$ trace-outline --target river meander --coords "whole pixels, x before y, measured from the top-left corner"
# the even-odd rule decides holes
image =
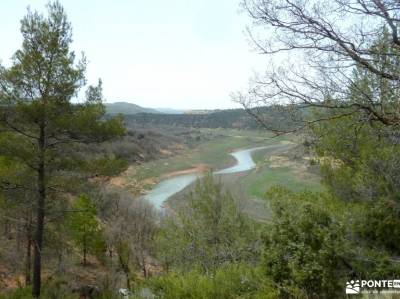
[[[182,190],[186,187],[194,182],[197,178],[202,177],[200,173],[194,173],[190,174],[180,175],[170,178],[166,179],[157,184],[154,188],[147,193],[143,198],[150,201],[157,209],[163,208],[163,203],[169,198],[176,193]],[[240,150],[230,153],[236,160],[236,165],[216,171],[214,174],[231,174],[246,171],[253,169],[256,165],[252,157],[252,152],[259,150],[278,147],[283,145],[271,145],[265,146],[252,148],[248,149]]]

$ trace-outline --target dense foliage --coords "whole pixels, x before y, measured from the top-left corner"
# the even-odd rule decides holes
[[[169,126],[203,128],[222,128],[245,129],[262,129],[263,127],[262,123],[266,121],[279,124],[282,129],[292,130],[300,124],[292,117],[291,110],[283,106],[277,106],[275,107],[264,107],[257,110],[259,121],[251,116],[244,109],[233,109],[210,111],[209,113],[195,114],[164,114],[142,113],[131,115],[125,115],[125,119],[128,124],[135,125],[139,127],[144,126],[161,126],[159,125]]]
[[[214,181],[210,174],[197,184],[195,190],[187,199],[187,205],[181,208],[170,218],[164,220],[163,228],[158,239],[159,258],[166,269],[175,269],[188,270],[196,268],[206,273],[212,273],[225,264],[241,262],[255,263],[258,259],[260,249],[257,228],[254,222],[240,210],[231,194],[222,190],[222,186]]]
[[[103,230],[96,216],[97,216],[96,208],[86,194],[83,194],[73,201],[71,214],[68,218],[69,228],[72,239],[78,248],[81,249],[83,258],[82,262],[85,267],[87,264],[87,258],[88,254],[95,254],[99,255],[105,251],[105,243],[103,235]]]
[[[280,39],[295,48],[309,46],[333,54],[330,61],[322,61],[326,54],[310,58],[326,67],[338,62],[334,69],[343,70],[342,61],[354,61],[346,75],[346,84],[334,85],[338,82],[331,72],[324,72],[325,87],[301,76],[310,89],[322,91],[323,98],[316,99],[309,93],[302,100],[315,108],[300,111],[305,120],[304,144],[314,164],[319,165],[325,192],[291,192],[283,187],[272,187],[263,197],[271,213],[268,221],[258,223],[247,216],[241,208],[241,200],[224,188],[211,173],[198,181],[193,191],[177,209],[160,216],[147,201],[132,200],[131,194],[121,188],[98,185],[127,167],[125,160],[138,148],[137,142],[153,136],[132,133],[123,140],[112,140],[125,134],[121,118],[106,116],[102,100],[102,83],[88,87],[85,101],[75,104],[73,100],[85,82],[85,58],[77,63],[71,50],[71,27],[59,2],[48,4],[48,17],[30,11],[21,23],[23,46],[15,54],[10,68],[0,67],[0,219],[3,227],[0,236],[0,275],[4,270],[19,282],[5,296],[9,298],[109,298],[118,297],[117,290],[122,287],[130,289],[136,297],[165,298],[345,298],[345,282],[352,279],[391,279],[400,277],[400,149],[398,73],[399,67],[397,34],[393,35],[396,21],[389,13],[400,11],[391,1],[356,1],[363,6],[356,13],[372,13],[393,25],[368,34],[368,45],[347,51],[349,45],[341,36],[333,37],[334,27],[324,30],[327,23],[315,23],[324,15],[304,4],[303,10],[293,1],[286,1],[283,7],[276,1],[255,1],[248,7],[256,20],[282,28],[282,19],[293,18],[297,21],[286,26],[287,38],[300,35],[300,40]],[[292,104],[276,111],[277,106],[262,107],[257,115],[241,110],[217,111],[207,114],[177,115],[143,114],[125,117],[130,126],[177,126],[218,128],[261,128],[264,122],[281,122],[279,128],[290,131],[300,124],[288,113],[304,106]],[[255,90],[257,97],[305,96],[303,88],[289,94],[297,80],[293,77],[283,90],[280,80],[271,81],[279,90],[270,94]],[[333,1],[344,15],[355,8],[344,1]],[[297,31],[304,26],[314,31]],[[381,12],[372,9],[379,3]],[[327,40],[334,44],[319,44]]]
[[[57,2],[48,4],[48,17],[30,10],[21,22],[21,31],[23,39],[21,49],[15,51],[10,68],[0,67],[0,160],[5,166],[0,179],[0,191],[15,206],[14,196],[24,198],[23,208],[29,207],[26,238],[27,246],[27,271],[30,271],[31,248],[33,249],[32,292],[35,297],[40,297],[44,237],[46,228],[46,217],[52,213],[62,213],[60,201],[65,201],[67,192],[72,192],[73,186],[77,189],[80,183],[91,176],[118,172],[124,168],[124,163],[106,155],[90,157],[87,153],[87,144],[101,142],[123,135],[124,131],[120,117],[104,120],[105,109],[102,104],[102,84],[100,79],[97,86],[89,86],[86,91],[86,99],[80,103],[73,103],[74,98],[85,84],[85,74],[86,62],[84,57],[76,63],[74,52],[69,49],[72,39],[72,29],[62,6]],[[30,273],[26,278],[26,283],[30,284]]]

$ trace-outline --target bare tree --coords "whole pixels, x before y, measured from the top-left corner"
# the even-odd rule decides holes
[[[249,92],[245,94],[241,93],[234,95],[234,99],[242,104],[246,110],[268,129],[274,130],[278,135],[280,130],[264,121],[254,107],[267,106],[297,108],[312,107],[333,108],[335,112],[328,117],[335,118],[361,112],[367,121],[375,121],[387,126],[396,126],[400,124],[400,74],[399,70],[400,46],[398,31],[400,16],[400,2],[391,0],[243,0],[242,5],[254,22],[254,26],[247,31],[257,49],[271,58],[271,66],[265,74],[253,79]],[[377,84],[366,89],[364,85],[359,83],[359,76],[355,75],[355,70],[359,74],[371,77]],[[355,90],[360,95],[356,100],[350,97]],[[321,119],[308,119],[306,123],[325,120]]]
[[[7,244],[0,251],[0,261],[4,266],[6,268],[14,268],[18,274],[23,269],[25,280],[25,285],[27,286],[31,284],[31,277],[33,242],[33,233],[34,227],[32,203],[30,199],[30,194],[19,188],[10,187],[8,190],[4,190],[0,199],[0,221],[2,228],[3,235],[1,239],[3,239],[3,244]],[[8,173],[11,177],[13,173],[9,172]]]
[[[131,281],[134,276],[135,271],[142,271],[144,277],[148,277],[147,258],[152,254],[153,240],[157,231],[156,215],[155,211],[151,204],[143,200],[135,200],[130,197],[121,197],[116,200],[113,208],[106,217],[108,224],[106,230],[107,239],[109,250],[109,255],[112,260],[116,259],[117,268],[123,272],[126,282],[126,288],[131,289]]]

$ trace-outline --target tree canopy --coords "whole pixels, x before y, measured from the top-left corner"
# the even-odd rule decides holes
[[[2,191],[12,189],[25,192],[30,195],[35,213],[34,261],[33,274],[33,294],[39,298],[41,281],[41,259],[46,215],[56,199],[63,196],[63,192],[71,190],[71,182],[78,182],[78,172],[82,179],[94,175],[89,166],[96,164],[99,157],[92,158],[84,154],[85,144],[104,141],[123,134],[124,130],[120,118],[103,119],[105,110],[102,104],[102,85],[100,80],[97,86],[90,86],[86,92],[86,98],[83,102],[76,100],[80,90],[85,84],[86,57],[82,56],[80,60],[76,61],[76,54],[69,49],[72,41],[72,28],[60,3],[56,1],[47,5],[48,13],[47,17],[31,9],[21,21],[22,47],[13,54],[11,67],[0,67],[0,155],[3,161],[11,161],[14,174],[18,170],[24,172],[24,180],[15,177],[1,176],[0,181]]]

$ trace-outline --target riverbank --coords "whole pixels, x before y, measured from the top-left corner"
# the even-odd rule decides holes
[[[212,130],[205,129],[204,134],[214,137],[193,148],[184,150],[178,155],[145,163],[141,165],[133,165],[121,176],[115,179],[121,188],[127,190],[137,198],[145,198],[153,197],[153,202],[157,208],[164,206],[174,209],[184,202],[189,191],[193,190],[194,181],[207,171],[222,173],[217,176],[226,189],[236,196],[243,207],[250,216],[261,221],[268,219],[269,211],[265,204],[265,193],[272,185],[281,185],[294,190],[305,188],[316,190],[320,188],[319,176],[309,171],[309,161],[304,156],[304,152],[300,154],[301,159],[294,159],[295,154],[289,154],[296,145],[296,139],[291,136],[283,136],[276,138],[270,138],[265,132],[218,129]],[[259,148],[268,147],[252,153],[254,166],[252,171],[235,173],[236,158],[231,155],[233,151],[243,149]]]
[[[158,209],[164,208],[164,203],[172,196],[189,186],[197,179],[201,177],[201,171],[196,172],[196,168],[186,171],[176,172],[179,173],[185,173],[168,179],[163,180],[159,183],[144,196],[143,199],[148,201],[154,205]],[[231,155],[236,159],[236,165],[215,171],[213,175],[228,175],[236,173],[246,172],[254,168],[256,165],[253,160],[252,153],[256,151],[260,151],[268,149],[286,149],[294,144],[289,144],[278,144],[252,148],[248,149],[234,151]]]
[[[262,222],[269,221],[270,217],[270,211],[265,193],[270,187],[278,185],[282,186],[290,190],[297,191],[306,189],[313,191],[323,191],[318,171],[310,164],[308,156],[302,151],[301,146],[283,142],[282,146],[274,147],[270,147],[260,151],[253,152],[252,157],[256,164],[255,168],[250,171],[220,175],[215,177],[224,187],[228,191],[235,197],[243,210],[252,218]],[[188,193],[194,190],[193,184],[185,189],[170,197],[167,202],[168,207],[175,209],[184,204]]]
[[[165,178],[171,177],[176,175],[208,171],[212,171],[234,165],[236,159],[228,154],[237,149],[269,145],[274,144],[283,140],[290,140],[288,136],[271,139],[269,134],[264,131],[255,131],[224,129],[199,129],[201,133],[208,137],[206,141],[202,142],[193,148],[183,148],[177,154],[167,157],[139,164],[133,164],[121,175],[112,182],[116,182],[118,186],[127,189],[135,196],[143,195],[155,185]]]

